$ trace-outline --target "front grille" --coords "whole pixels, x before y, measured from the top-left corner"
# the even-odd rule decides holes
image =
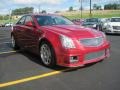
[[[85,46],[89,46],[87,47],[92,46],[94,47],[99,46],[103,44],[103,37],[98,37],[94,38],[88,38],[80,40],[80,44],[81,43]]]
[[[103,56],[104,54],[105,56],[105,50],[102,50],[102,51],[91,53],[85,55],[85,60],[90,60],[98,58]]]
[[[120,26],[113,26],[113,29],[120,30]]]

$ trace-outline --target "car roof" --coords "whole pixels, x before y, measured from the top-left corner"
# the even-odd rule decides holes
[[[24,16],[28,15],[33,16],[59,16],[61,15],[51,14],[43,14],[39,13],[41,14],[26,14],[22,16]]]

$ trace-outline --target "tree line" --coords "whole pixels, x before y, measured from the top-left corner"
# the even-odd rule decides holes
[[[17,15],[21,15],[34,13],[34,8],[32,7],[26,7],[22,8],[18,8],[11,11],[11,15],[10,13],[6,15],[0,15],[0,20],[5,20],[12,19],[12,16]],[[47,13],[47,11],[45,10],[40,11],[42,12],[38,12],[41,13]]]
[[[112,9],[116,10],[120,9],[120,4],[113,3],[115,4],[108,4],[104,5],[104,9],[107,10],[112,10]]]
[[[0,20],[8,20],[10,18],[9,15],[0,15]]]
[[[33,7],[24,7],[26,8],[21,8],[13,10],[12,11],[12,15],[17,15],[28,14],[33,13],[34,9]]]
[[[120,10],[120,4],[114,3],[113,4],[109,3],[110,4],[105,4],[103,9],[101,5],[93,4],[93,10],[103,10],[101,9],[108,10]],[[71,6],[70,6],[68,11],[74,11],[73,7]],[[82,7],[82,11],[84,8],[85,7]],[[81,8],[80,7],[80,9],[81,9]]]

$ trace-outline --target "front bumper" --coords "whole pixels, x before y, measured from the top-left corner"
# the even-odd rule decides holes
[[[119,33],[120,35],[120,29],[116,29],[110,28],[112,29],[105,29],[105,33]]]
[[[97,62],[104,59],[105,58],[109,57],[110,56],[110,52],[109,49],[110,45],[108,44],[104,46],[99,48],[88,48],[84,50],[71,50],[66,53],[62,53],[62,55],[60,56],[58,65],[68,67],[76,67],[83,66],[87,64]],[[78,60],[79,61],[74,62],[70,62],[70,57],[73,57],[71,56],[76,56]],[[98,52],[99,55],[97,55]]]

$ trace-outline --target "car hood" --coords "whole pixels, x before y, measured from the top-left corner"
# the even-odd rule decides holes
[[[43,26],[43,29],[46,29],[52,31],[52,32],[60,34],[65,35],[69,37],[78,38],[85,38],[96,37],[101,36],[101,32],[99,31],[93,30],[95,29],[85,28],[78,25],[53,25],[51,26]]]
[[[120,26],[120,22],[109,22],[108,25],[115,26]]]

